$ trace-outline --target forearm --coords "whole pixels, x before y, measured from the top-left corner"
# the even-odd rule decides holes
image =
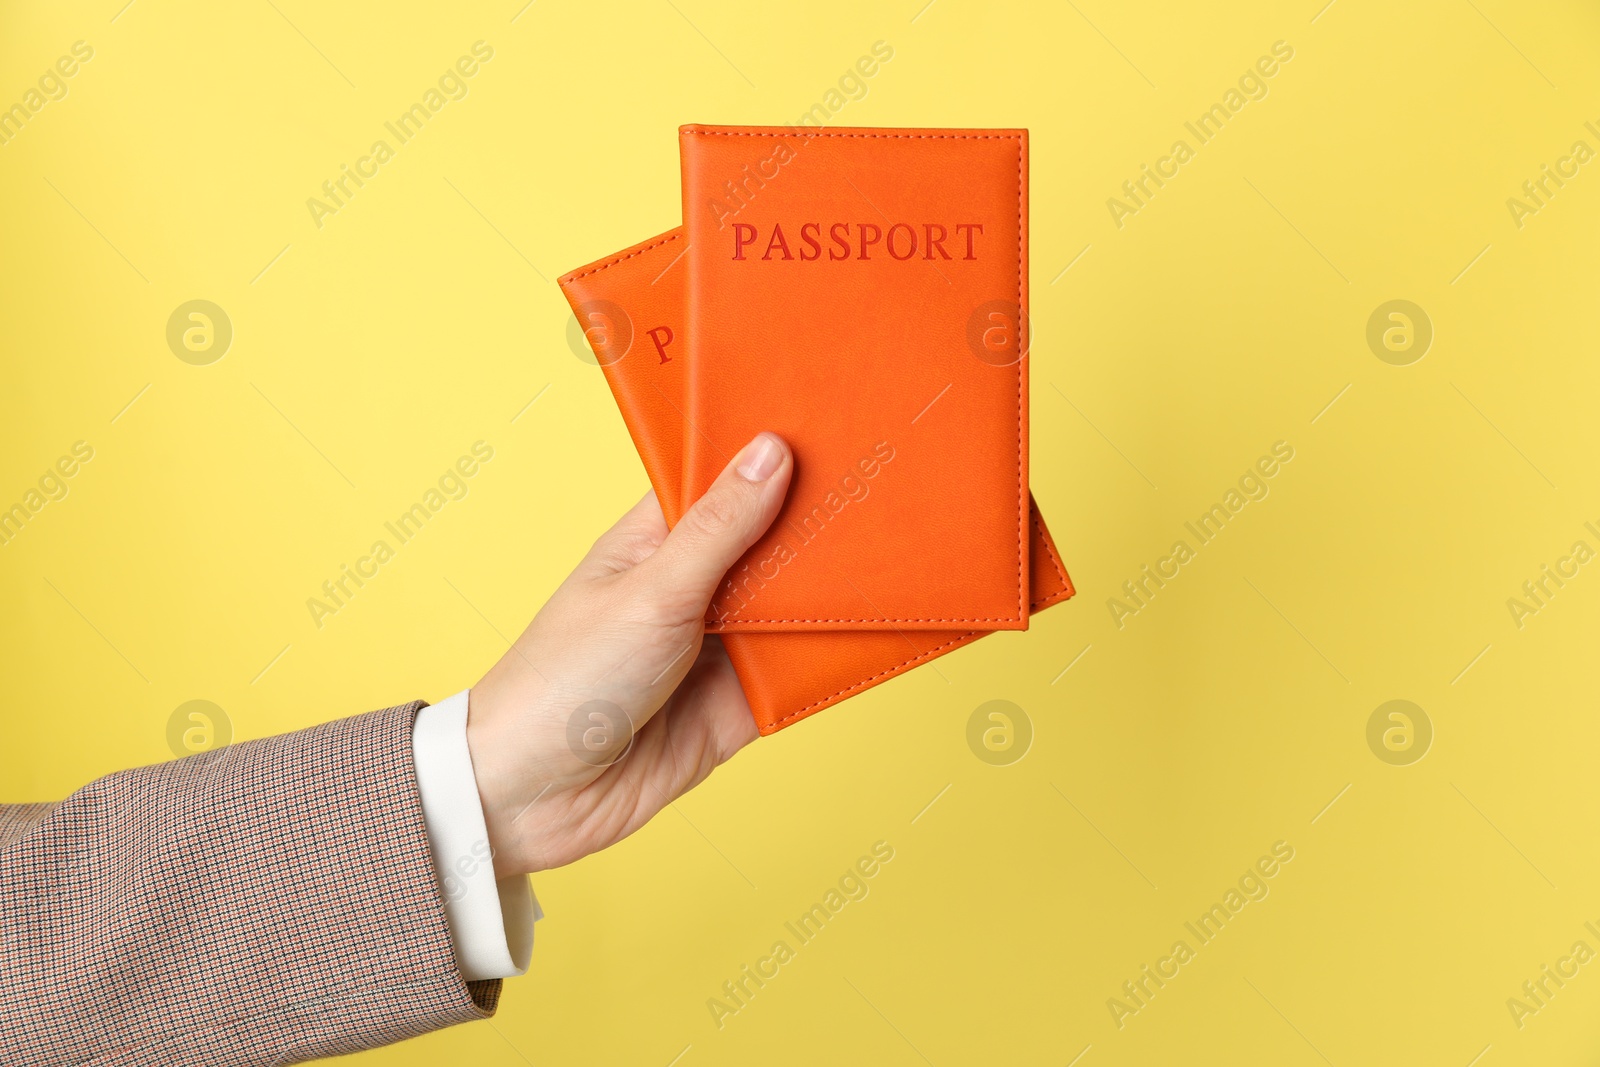
[[[465,983],[456,964],[412,762],[414,703],[101,779],[54,806],[8,809],[0,836],[0,1062],[81,1063],[124,1049],[122,1062],[236,1064],[283,1062],[353,1051],[493,1014],[500,982]]]

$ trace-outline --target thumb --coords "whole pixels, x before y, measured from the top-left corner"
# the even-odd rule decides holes
[[[774,433],[762,432],[745,446],[698,501],[684,515],[643,567],[673,600],[692,602],[694,612],[703,611],[721,579],[746,550],[764,534],[776,515],[786,493],[793,468],[793,457],[786,443]]]

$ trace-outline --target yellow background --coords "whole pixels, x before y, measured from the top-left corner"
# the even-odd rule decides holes
[[[168,757],[167,718],[185,700],[214,700],[246,739],[418,697],[437,700],[476,681],[590,543],[647,485],[598,370],[570,351],[556,275],[677,223],[677,125],[794,121],[881,39],[895,54],[833,120],[838,125],[1027,126],[1032,134],[1033,488],[1078,586],[1078,599],[757,744],[627,843],[533,882],[546,910],[530,975],[509,983],[498,1018],[365,1055],[368,1063],[987,1063],[1578,1064],[1600,1055],[1600,964],[1590,964],[1519,1030],[1505,1003],[1600,920],[1595,644],[1600,632],[1600,565],[1589,564],[1519,630],[1505,602],[1600,523],[1594,339],[1600,164],[1590,163],[1519,230],[1505,202],[1600,121],[1600,12],[1574,0],[1191,4],[768,4],[692,0],[364,5],[110,1],[8,6],[0,31],[0,104],[14,102],[78,39],[96,54],[1,152],[0,504],[10,506],[78,439],[96,455],[0,554],[6,699],[0,777],[6,800],[56,799],[99,773]],[[480,438],[496,457],[348,606],[317,629],[304,604]],[[871,887],[719,1031],[705,1005],[879,839],[896,850]],[[1150,604],[1118,629],[1105,603],[1280,439],[1296,457]],[[1120,1030],[1106,1004],[1279,839],[1296,850],[1270,887]],[[305,203],[480,39],[495,57],[345,208],[316,228]],[[1295,58],[1122,229],[1105,204],[1280,39]],[[1025,708],[1036,736],[1019,763],[990,767],[967,748],[967,717],[992,698]],[[1425,308],[1436,336],[1419,363],[1389,366],[1366,346],[1367,317],[1391,298]],[[192,367],[167,349],[167,317],[193,298],[225,308],[236,336],[220,362]],[[1435,737],[1421,762],[1392,767],[1367,747],[1367,718],[1391,698],[1424,708]]]

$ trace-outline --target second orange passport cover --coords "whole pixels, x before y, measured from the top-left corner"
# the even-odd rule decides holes
[[[687,414],[695,426],[683,458],[688,497],[696,499],[756,431],[770,429],[788,440],[797,459],[790,492],[771,530],[732,568],[707,617],[709,631],[1026,629],[1029,605],[1026,330],[1027,286],[1027,131],[684,126],[680,131],[686,288]],[[852,501],[847,484],[871,482],[870,498]]]
[[[605,374],[669,524],[675,525],[688,503],[681,479],[685,440],[696,432],[685,414],[687,331],[683,316],[688,276],[683,263],[685,239],[681,227],[565,275],[558,280]],[[723,634],[722,639],[740,678],[761,733],[768,734],[985,635],[986,630],[889,631]],[[1030,611],[1037,611],[1073,596],[1074,589],[1036,506],[1030,506]],[[873,480],[862,478],[852,488],[860,503],[871,496]]]

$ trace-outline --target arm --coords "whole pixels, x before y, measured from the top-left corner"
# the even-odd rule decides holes
[[[525,873],[566,863],[626,836],[757,735],[748,705],[719,642],[704,640],[702,617],[721,576],[772,521],[788,483],[793,461],[781,440],[764,436],[751,443],[671,533],[650,495],[600,540],[513,647],[473,690],[425,711],[416,702],[97,780],[60,803],[0,806],[0,1063],[275,1065],[366,1049],[494,1013],[502,983],[464,980],[463,973],[509,974],[527,965],[512,945],[510,966],[475,952],[513,929]],[[457,864],[480,846],[492,861],[488,881]]]
[[[364,1049],[494,1013],[501,982],[464,982],[458,969],[428,840],[412,757],[412,729],[419,704],[409,704],[99,779],[59,803],[0,809],[0,1063],[81,1064],[102,1056],[119,1063],[276,1064]]]

